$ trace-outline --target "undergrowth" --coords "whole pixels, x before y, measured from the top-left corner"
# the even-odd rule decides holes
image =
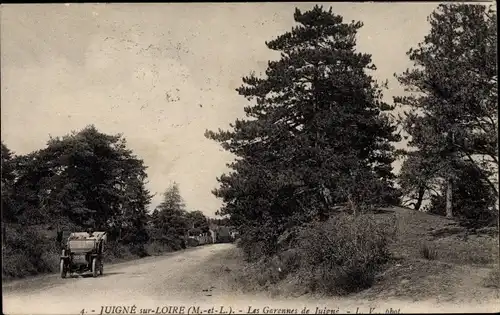
[[[344,295],[360,291],[371,286],[377,273],[390,259],[389,245],[395,233],[395,224],[391,222],[377,222],[372,215],[365,214],[356,216],[339,214],[324,222],[317,222],[302,226],[294,236],[288,247],[283,249],[271,257],[264,257],[248,265],[237,279],[247,288],[256,288],[261,287],[270,288],[280,283],[294,283],[296,290],[306,288],[306,292],[334,295]]]
[[[498,231],[469,231],[463,228],[456,229],[456,222],[442,217],[402,208],[397,208],[374,214],[365,214],[357,216],[345,215],[336,215],[326,222],[317,222],[287,231],[280,237],[288,243],[273,255],[262,255],[262,245],[246,240],[247,235],[242,235],[244,242],[239,242],[242,257],[261,257],[247,262],[238,270],[234,272],[235,287],[244,291],[265,291],[274,296],[294,296],[306,294],[323,295],[344,295],[361,291],[365,294],[376,296],[383,293],[410,296],[417,298],[436,296],[437,292],[441,292],[442,298],[456,293],[444,289],[447,285],[456,287],[463,284],[463,272],[470,272],[470,277],[483,277],[482,273],[485,268],[498,269]],[[484,287],[497,288],[500,282],[498,270],[494,270],[484,281]],[[459,290],[472,290],[464,285]],[[439,278],[440,284],[432,284]]]
[[[318,291],[328,294],[344,295],[362,290],[372,285],[376,274],[391,257],[388,245],[395,232],[394,225],[388,224],[376,223],[372,215],[364,215],[354,216],[342,214],[321,223],[315,223],[305,228],[299,233],[298,248],[297,254],[301,257],[301,262],[298,268],[298,278],[313,292]]]

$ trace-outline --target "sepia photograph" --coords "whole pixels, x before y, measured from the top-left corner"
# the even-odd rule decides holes
[[[1,114],[2,311],[3,315],[208,314],[376,314],[500,312],[497,14],[496,2],[360,2],[243,2],[2,4],[0,8]]]

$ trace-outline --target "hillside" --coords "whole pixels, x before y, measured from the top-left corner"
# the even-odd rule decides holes
[[[491,235],[491,230],[485,229],[475,232],[459,227],[457,223],[444,217],[411,210],[406,208],[396,207],[389,209],[384,209],[378,214],[382,220],[387,220],[391,218],[395,218],[397,226],[397,238],[392,245],[392,250],[395,256],[400,258],[413,259],[422,258],[421,252],[423,245],[435,250],[437,256],[435,260],[446,263],[480,265],[491,266],[498,262],[498,231],[496,231],[496,237]]]
[[[455,301],[499,299],[498,289],[486,288],[484,282],[494,268],[498,268],[498,230],[495,236],[486,230],[473,233],[457,226],[454,221],[438,216],[415,211],[403,208],[393,208],[381,213],[381,217],[391,216],[396,218],[398,229],[397,238],[391,247],[395,260],[379,277],[377,283],[371,288],[359,294],[360,298],[404,297],[418,300],[431,298],[441,301]],[[426,247],[428,249],[427,260],[424,253]]]
[[[491,287],[491,282],[498,281],[498,278],[491,279],[494,268],[498,268],[498,233],[485,232],[474,234],[470,231],[466,231],[456,225],[454,221],[438,216],[397,207],[380,211],[376,216],[382,221],[394,220],[397,227],[397,234],[390,247],[393,258],[377,276],[372,287],[361,292],[352,294],[353,298],[366,300],[398,298],[419,301],[431,299],[439,302],[450,301],[475,301],[499,299],[499,289]],[[246,292],[262,290],[262,283],[267,282],[264,286],[270,295],[282,297],[313,296],[299,282],[293,274],[275,284],[261,279],[265,276],[270,278],[274,276],[271,270],[259,274],[255,264],[242,264],[243,256],[238,249],[226,257],[226,268],[232,271],[232,282],[235,288]]]

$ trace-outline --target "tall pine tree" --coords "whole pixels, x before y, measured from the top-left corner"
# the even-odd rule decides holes
[[[371,62],[371,56],[355,51],[357,30],[363,26],[361,22],[344,23],[342,17],[315,5],[310,11],[302,12],[296,8],[294,16],[297,25],[290,31],[266,43],[267,47],[282,54],[278,61],[270,61],[264,79],[252,75],[243,78],[244,85],[237,89],[238,93],[253,103],[245,108],[247,120],[236,119],[231,131],[206,132],[206,136],[221,143],[224,148],[237,156],[237,160],[229,166],[234,171],[219,178],[221,187],[213,192],[226,203],[220,214],[228,214],[251,243],[261,242],[266,253],[275,251],[279,236],[285,229],[313,219],[326,219],[333,205],[346,202],[354,212],[372,205],[399,203],[399,194],[392,184],[394,177],[391,164],[394,160],[392,142],[400,141],[389,118],[382,112],[393,109],[382,101],[382,89],[367,72],[376,69]]]

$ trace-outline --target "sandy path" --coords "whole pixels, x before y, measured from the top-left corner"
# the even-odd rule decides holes
[[[125,313],[119,307],[111,310],[111,306],[137,307],[133,309],[128,308],[128,313],[140,313],[166,314],[184,313],[219,314],[230,311],[234,314],[242,314],[254,310],[258,313],[279,314],[271,309],[296,310],[299,315],[305,306],[314,314],[326,309],[333,313],[382,313],[391,308],[402,313],[435,312],[496,312],[500,309],[495,303],[471,305],[447,304],[438,304],[434,302],[414,302],[398,300],[368,301],[359,301],[349,298],[316,300],[295,298],[290,300],[274,300],[264,295],[247,295],[231,291],[226,278],[222,275],[214,279],[214,273],[209,271],[223,268],[224,262],[216,258],[232,248],[232,244],[216,244],[158,257],[153,257],[105,267],[105,275],[99,278],[85,277],[81,278],[61,279],[56,275],[52,275],[14,282],[3,285],[3,314],[81,314],[82,309],[87,314],[114,314]],[[167,308],[176,305],[177,309]]]

